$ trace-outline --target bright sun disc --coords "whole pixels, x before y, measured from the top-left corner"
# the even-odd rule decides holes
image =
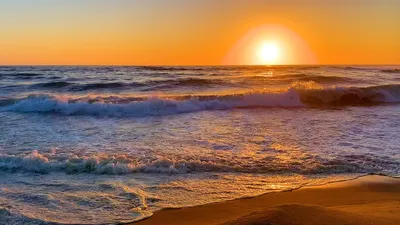
[[[261,47],[260,52],[260,57],[263,63],[272,64],[276,63],[276,60],[279,54],[279,50],[277,46],[274,44],[265,44]]]

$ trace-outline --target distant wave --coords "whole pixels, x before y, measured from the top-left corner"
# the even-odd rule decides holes
[[[280,159],[271,155],[261,159],[250,159],[248,158],[244,161],[239,158],[232,158],[228,160],[221,160],[217,157],[203,156],[199,159],[193,158],[187,159],[183,158],[179,159],[153,157],[152,159],[147,158],[143,160],[130,155],[93,155],[85,156],[48,154],[42,154],[37,151],[34,151],[26,155],[8,155],[0,154],[0,170],[11,172],[28,172],[41,173],[62,172],[70,174],[81,173],[109,174],[150,173],[183,173],[206,172],[241,172],[262,173],[275,172],[305,174],[338,173],[348,172],[349,173],[374,173],[379,168],[379,172],[390,171],[394,171],[400,166],[400,162],[394,160],[386,157],[380,157],[377,155],[343,155],[338,158],[326,159],[319,157],[307,157],[302,164],[296,163],[280,162]]]
[[[63,81],[58,81],[56,82],[52,82],[40,83],[32,85],[32,86],[39,87],[56,88],[64,87],[69,86],[74,84],[69,82]]]
[[[303,77],[297,80],[302,81],[312,81],[324,83],[328,83],[345,82],[358,82],[360,81],[352,78],[335,76],[306,76],[308,77]]]
[[[305,104],[318,105],[342,105],[344,106],[351,105],[349,106],[356,105],[387,103],[400,103],[400,85],[383,85],[379,86],[373,86],[361,88],[362,87],[355,87],[343,88],[345,87],[328,88],[316,90],[299,90],[301,95],[301,99]]]
[[[170,87],[201,86],[207,86],[212,85],[223,84],[225,81],[214,79],[188,78],[184,78],[180,79],[156,80],[150,80],[142,82],[112,82],[104,83],[106,82],[86,83],[80,84],[75,82],[61,81],[38,83],[32,84],[31,87],[42,88],[68,88],[65,90],[74,91],[84,91],[100,89],[113,89],[135,87],[143,87],[166,88]]]
[[[135,67],[135,68],[144,70],[155,71],[187,71],[185,70],[192,71],[205,71],[226,70],[248,70],[259,69],[272,70],[293,69],[314,69],[319,67],[317,66],[308,66],[302,65],[296,66],[284,65],[274,66],[252,65],[238,65],[234,66],[143,66]]]
[[[154,71],[183,71],[188,70],[192,71],[199,70],[208,70],[211,68],[209,67],[192,67],[194,66],[189,67],[179,66],[139,66],[134,68],[145,70]]]
[[[222,85],[230,86],[239,85],[248,85],[248,82],[255,82],[258,84],[289,84],[295,82],[307,82],[311,81],[323,84],[345,83],[356,83],[361,81],[356,79],[336,76],[318,76],[302,74],[288,74],[290,75],[272,76],[261,76],[241,77],[238,81],[240,82],[235,84],[235,80],[232,81],[228,79],[225,80],[221,79],[190,78],[168,79],[150,80],[139,82],[106,82],[86,83],[82,83],[66,81],[58,81],[39,83],[32,84],[31,87],[36,88],[48,88],[50,89],[61,88],[68,91],[84,91],[104,89],[114,89],[137,88],[144,88],[144,90],[153,90],[170,88],[191,87],[208,87]]]
[[[182,78],[180,79],[160,80],[146,82],[147,87],[148,86],[152,86],[160,88],[177,87],[183,87],[187,86],[191,87],[208,86],[227,84],[229,84],[225,81],[220,79],[212,79],[192,78]]]
[[[0,76],[8,76],[23,77],[30,77],[43,76],[43,74],[39,73],[30,73],[21,72],[17,73],[0,73]]]
[[[299,73],[297,74],[291,74],[275,76],[254,76],[250,77],[250,79],[261,80],[268,81],[268,80],[277,82],[278,83],[289,83],[299,81],[305,81],[303,82],[311,81],[319,83],[341,83],[339,82],[355,83],[360,82],[360,80],[353,78],[337,76],[327,76],[311,75]]]
[[[345,83],[352,84],[364,83],[366,81],[361,79],[338,76],[330,76],[312,75],[299,73],[274,76],[267,73],[263,75],[243,76],[244,75],[229,77],[225,79],[218,77],[211,78],[215,74],[209,74],[198,77],[181,77],[172,73],[172,75],[168,75],[163,79],[151,79],[135,81],[129,76],[122,80],[112,77],[101,77],[95,82],[88,78],[69,78],[64,80],[59,76],[39,76],[16,77],[17,83],[19,87],[26,87],[32,89],[60,89],[64,91],[74,92],[111,89],[114,90],[124,90],[135,89],[141,91],[152,91],[163,90],[171,88],[176,89],[188,87],[195,88],[208,88],[224,86],[225,87],[251,87],[255,85],[259,86],[264,85],[289,85],[294,82],[307,82],[311,81],[321,84],[336,85]],[[24,83],[18,83],[19,80],[29,79],[40,78],[40,82],[28,84]],[[9,84],[5,87],[12,87]],[[147,76],[150,78],[153,76]]]
[[[97,89],[114,88],[119,88],[127,86],[135,86],[139,84],[135,83],[131,83],[115,82],[111,82],[109,83],[96,83],[80,84],[76,84],[71,87],[70,86],[70,90],[81,91]]]
[[[182,87],[198,87],[222,85],[235,85],[228,80],[216,79],[190,78],[181,78],[179,79],[172,79],[150,80],[139,82],[107,82],[85,83],[81,84],[75,82],[59,81],[32,84],[31,87],[47,88],[63,88],[70,91],[84,91],[100,89],[115,89],[122,88],[141,87],[145,87],[148,89],[177,88]],[[289,84],[296,81],[312,81],[322,83],[348,82],[357,82],[354,80],[349,78],[329,76],[310,76],[302,74],[296,74],[292,75],[286,75],[266,78],[261,76],[245,77],[244,82],[253,80],[257,82],[276,84]]]
[[[373,67],[369,66],[363,67],[351,66],[347,66],[349,67],[343,67],[343,69],[347,70],[351,70],[368,71],[373,71],[387,73],[400,73],[400,69],[398,68],[384,68],[377,66]],[[340,67],[331,67],[337,69],[339,68],[340,70]]]
[[[0,79],[7,79],[11,78],[14,79],[25,80],[36,79],[43,78],[44,74],[38,73],[1,73],[0,71]]]
[[[0,102],[0,111],[6,111],[40,113],[57,113],[65,115],[83,115],[106,116],[130,116],[135,117],[156,116],[186,113],[207,110],[225,110],[234,108],[269,107],[295,107],[318,106],[330,106],[334,105],[345,106],[370,105],[386,103],[400,103],[400,85],[394,85],[374,86],[362,88],[341,88],[343,87],[311,89],[297,85],[284,92],[276,93],[253,93],[229,95],[187,96],[182,96],[163,98],[159,97],[147,98],[141,98],[117,96],[109,97],[105,98],[101,97],[94,97],[76,98],[48,95],[31,95],[23,99],[2,99]]]
[[[70,89],[68,90],[78,91],[82,91],[94,89],[114,88],[118,88],[126,86],[128,86],[141,85],[137,83],[126,83],[120,82],[100,83],[93,83],[81,84],[72,82],[64,81],[53,81],[55,82],[50,82],[38,83],[32,84],[31,87],[48,88],[64,88],[68,87]]]
[[[368,67],[364,67],[354,66],[340,67],[340,66],[338,67],[334,66],[336,67],[332,67],[330,68],[338,69],[353,70],[357,70],[364,71],[373,69],[374,68]]]
[[[381,70],[381,72],[388,73],[400,73],[400,69],[384,69],[386,70]]]

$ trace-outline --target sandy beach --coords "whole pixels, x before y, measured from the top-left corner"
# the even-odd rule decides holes
[[[400,179],[374,175],[369,175],[353,180],[312,187],[306,187],[292,191],[266,194],[261,196],[193,207],[177,209],[168,209],[157,212],[150,218],[131,224],[138,225],[166,225],[170,224],[178,225],[182,224],[199,225],[209,224],[216,225],[292,225],[296,224],[319,225],[330,225],[347,224],[361,225],[374,224],[379,225],[400,224]]]

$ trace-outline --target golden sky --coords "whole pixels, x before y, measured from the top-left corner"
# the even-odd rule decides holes
[[[400,64],[400,1],[396,0],[265,0],[204,0],[200,1],[188,0],[116,0],[112,1],[104,0],[11,0],[0,2],[0,64],[54,64],[60,65],[71,64],[96,65],[100,64],[155,65],[209,65],[232,64],[260,64],[250,58],[258,54],[256,49],[264,40],[277,42],[282,57],[274,63],[283,64]]]

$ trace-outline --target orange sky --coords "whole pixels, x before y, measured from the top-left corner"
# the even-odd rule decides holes
[[[292,46],[296,50],[283,52],[286,58],[293,57],[291,61],[282,59],[280,63],[301,64],[317,63],[322,64],[400,64],[400,1],[394,0],[322,0],[318,1],[306,0],[272,0],[234,1],[222,0],[218,1],[164,0],[135,1],[121,0],[110,1],[102,0],[62,0],[58,1],[46,0],[16,0],[0,2],[0,64],[82,64],[87,65],[104,64],[153,65],[208,65],[231,64],[247,64],[247,61],[227,61],[228,55],[250,55],[258,53],[245,47],[257,43],[243,42],[240,48],[238,43],[259,27],[283,27],[293,38],[278,41],[283,47]],[[264,35],[281,37],[280,32],[269,29],[267,34],[255,34],[256,38],[247,39],[256,41],[262,40]],[[316,57],[311,61],[307,59],[307,54]],[[304,48],[295,45],[301,42]]]

